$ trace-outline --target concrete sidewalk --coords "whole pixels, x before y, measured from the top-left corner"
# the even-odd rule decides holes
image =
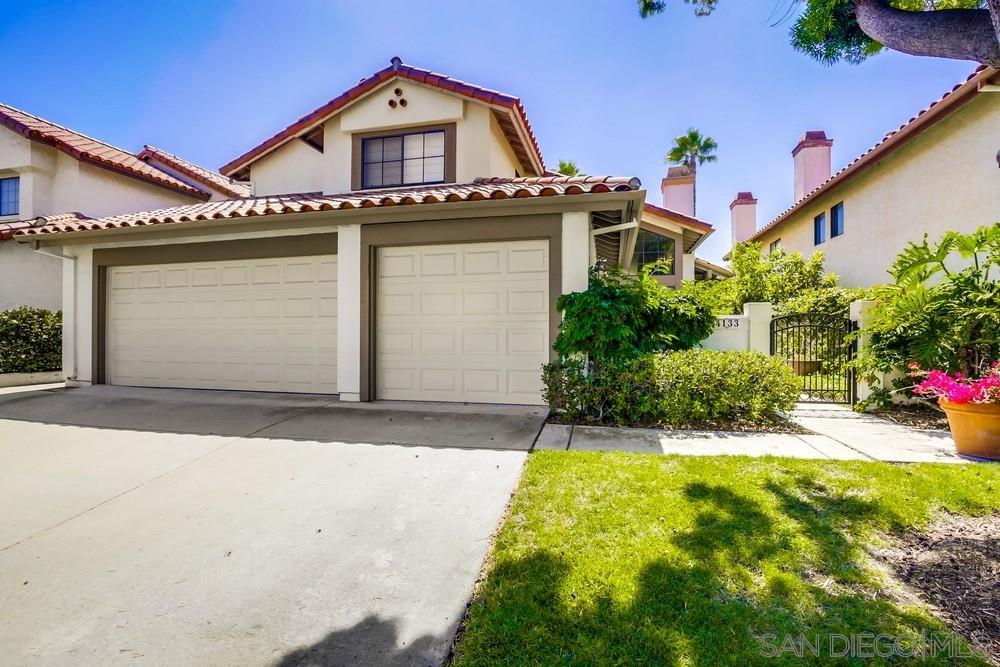
[[[609,451],[655,454],[777,456],[810,459],[964,463],[974,461],[957,455],[949,433],[944,431],[919,431],[872,416],[856,413],[846,406],[821,404],[800,404],[789,417],[794,422],[813,432],[808,434],[743,433],[739,432],[576,426],[546,424],[535,445],[535,450]]]

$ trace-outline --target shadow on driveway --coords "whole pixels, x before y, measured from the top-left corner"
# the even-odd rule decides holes
[[[498,406],[494,405],[388,402],[341,404],[335,396],[101,386],[74,389],[62,388],[0,396],[0,419],[122,430],[329,442],[342,442],[492,449],[530,450],[542,427],[548,411],[543,406]]]

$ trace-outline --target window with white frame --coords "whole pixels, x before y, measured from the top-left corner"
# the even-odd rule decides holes
[[[0,178],[0,216],[17,215],[19,212],[19,177]]]
[[[445,181],[445,130],[411,133],[389,136],[366,138],[362,140],[362,188],[370,188],[441,183]]]
[[[640,230],[637,235],[634,258],[635,257],[636,270],[640,270],[647,265],[662,261],[666,262],[653,272],[657,275],[674,275],[675,240],[646,230]]]

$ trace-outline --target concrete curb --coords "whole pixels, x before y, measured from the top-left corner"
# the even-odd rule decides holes
[[[62,371],[52,371],[50,372],[24,373],[14,373],[0,374],[0,388],[60,382],[64,379]]]

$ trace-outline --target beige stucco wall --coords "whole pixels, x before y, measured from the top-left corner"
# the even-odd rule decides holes
[[[0,242],[0,311],[23,305],[57,310],[62,307],[61,296],[62,260],[34,252],[27,246],[12,241]]]
[[[352,135],[356,133],[398,129],[448,123],[455,123],[456,151],[456,182],[471,182],[475,177],[492,176],[513,177],[518,170],[517,161],[489,108],[414,82],[398,79],[387,82],[324,123],[324,151],[322,155],[296,139],[251,164],[251,177],[255,194],[260,195],[320,191],[330,194],[349,192],[351,188]],[[405,108],[397,104],[400,97],[408,100]],[[391,99],[398,100],[394,109],[386,103]],[[395,88],[402,90],[402,95],[395,95]]]
[[[765,253],[772,241],[779,238],[785,250],[811,254],[815,249],[823,252],[827,269],[839,275],[845,286],[867,286],[889,280],[887,270],[898,253],[911,241],[920,241],[925,231],[933,239],[950,230],[968,232],[980,226],[1000,221],[1000,176],[996,156],[1000,143],[1000,93],[982,93],[971,101],[829,194],[822,196],[793,218],[758,239]],[[839,237],[829,238],[829,209],[841,200],[845,204],[845,233]],[[826,211],[827,240],[818,246],[813,244],[813,218]]]
[[[200,201],[193,197],[91,165],[83,163],[50,146],[29,140],[8,129],[0,127],[0,176],[20,176],[20,204],[18,215],[0,217],[0,222],[29,219],[39,216],[76,211],[94,217],[161,208]],[[62,260],[33,252],[30,248],[10,240],[0,242],[0,311],[20,304],[55,309],[61,308]]]

